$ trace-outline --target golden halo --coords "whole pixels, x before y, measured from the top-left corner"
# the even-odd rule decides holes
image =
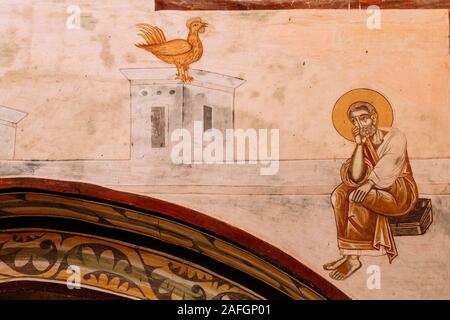
[[[332,116],[333,125],[337,132],[347,140],[354,141],[354,136],[352,131],[353,126],[348,116],[348,108],[354,103],[360,101],[372,104],[378,114],[377,127],[391,127],[393,122],[393,110],[388,100],[381,94],[377,91],[365,88],[358,88],[350,91],[341,96],[337,101],[333,109]]]

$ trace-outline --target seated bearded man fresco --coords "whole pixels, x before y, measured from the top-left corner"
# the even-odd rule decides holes
[[[387,217],[405,215],[413,210],[418,199],[418,190],[412,174],[407,153],[407,144],[405,136],[398,129],[392,128],[385,129],[378,127],[379,115],[375,106],[382,100],[374,99],[379,102],[373,105],[363,101],[356,101],[347,106],[346,116],[352,131],[353,137],[348,139],[355,142],[353,154],[343,165],[341,169],[341,175],[342,183],[333,191],[331,199],[336,221],[338,245],[342,258],[324,265],[324,269],[330,271],[330,277],[337,280],[344,280],[361,267],[360,255],[387,255],[390,262],[398,255]],[[386,99],[388,108],[379,108],[386,115],[385,109],[390,109],[390,115],[392,119],[392,110]],[[384,119],[385,124],[393,121]],[[336,128],[342,132],[335,123]]]

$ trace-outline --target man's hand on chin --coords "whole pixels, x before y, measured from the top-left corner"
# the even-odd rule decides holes
[[[355,138],[355,141],[356,145],[360,145],[365,144],[365,143],[367,139],[366,137],[362,137],[360,133],[360,129],[359,128],[355,126],[353,129],[353,134]]]
[[[373,188],[374,184],[371,180],[369,180],[354,191],[353,195],[351,200],[354,202],[359,203],[363,201],[372,188]]]

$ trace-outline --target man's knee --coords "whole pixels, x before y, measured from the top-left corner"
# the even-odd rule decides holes
[[[334,208],[342,204],[342,201],[345,200],[346,194],[347,194],[341,186],[339,186],[332,192],[331,197],[331,202]]]
[[[331,197],[330,199],[333,206],[334,207],[336,207],[338,202],[338,195],[336,189],[332,192]]]

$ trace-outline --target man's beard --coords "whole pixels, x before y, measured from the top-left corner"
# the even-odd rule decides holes
[[[376,133],[377,129],[375,125],[369,125],[367,126],[361,127],[359,131],[362,137],[370,137],[374,135]]]

